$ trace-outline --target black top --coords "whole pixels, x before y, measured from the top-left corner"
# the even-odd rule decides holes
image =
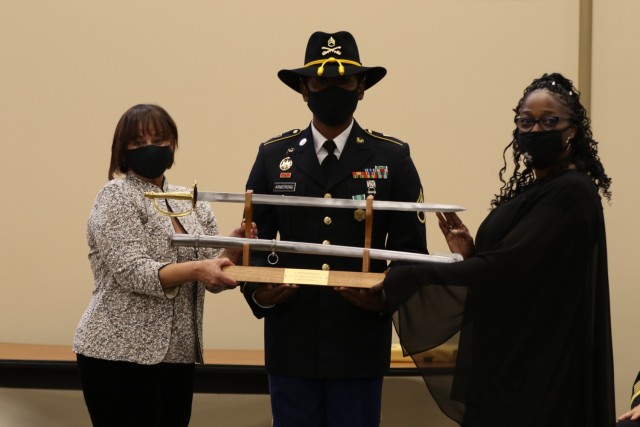
[[[448,339],[462,329],[454,384],[433,384],[426,378],[432,392],[445,413],[455,420],[469,426],[613,426],[615,421],[613,374],[605,229],[601,202],[595,186],[588,176],[578,171],[568,171],[558,177],[537,182],[520,195],[492,211],[480,226],[476,240],[476,256],[455,264],[427,264],[416,266],[392,268],[385,281],[385,290],[390,309],[398,309],[396,321],[402,343],[420,365],[420,353]]]
[[[251,298],[255,284],[246,284],[242,289],[256,316],[265,318],[265,363],[269,372],[278,375],[318,378],[349,378],[381,376],[388,370],[390,361],[391,333],[391,316],[358,308],[348,302],[332,288],[317,286],[301,286],[290,299],[268,309],[259,308]],[[420,179],[410,156],[408,145],[392,138],[364,130],[355,122],[331,178],[325,183],[314,145],[311,129],[289,132],[261,145],[247,184],[256,194],[277,194],[281,195],[363,199],[370,193],[377,200],[416,202],[422,198]],[[357,212],[352,209],[338,209],[255,205],[254,218],[263,239],[274,239],[279,235],[280,240],[363,247],[365,234],[364,212]],[[374,211],[371,247],[413,252],[426,253],[426,235],[423,215],[409,212]],[[276,267],[320,270],[324,268],[342,271],[362,271],[362,260],[357,258],[281,253]],[[371,259],[370,272],[381,272],[388,268],[385,261]],[[268,253],[252,253],[252,264],[266,266]]]

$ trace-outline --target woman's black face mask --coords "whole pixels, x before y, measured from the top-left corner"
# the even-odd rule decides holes
[[[559,130],[520,132],[518,134],[517,140],[520,151],[522,152],[528,164],[535,169],[543,169],[548,167],[554,163],[565,149],[562,137],[564,130]]]
[[[173,163],[173,152],[170,146],[147,145],[143,147],[134,149],[128,149],[126,152],[126,163],[130,169],[138,175],[150,179],[154,179],[162,176],[167,168]]]

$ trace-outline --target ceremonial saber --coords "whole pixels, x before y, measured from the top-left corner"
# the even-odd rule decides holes
[[[171,238],[171,245],[176,246],[227,248],[244,248],[248,246],[255,250],[271,252],[267,260],[272,265],[278,264],[276,250],[281,252],[362,258],[366,252],[371,258],[394,261],[404,261],[418,263],[434,262],[441,263],[450,263],[463,260],[460,254],[438,255],[430,255],[407,252],[334,245],[328,245],[300,242],[227,237],[203,236],[184,234],[174,234]],[[224,273],[236,281],[266,283],[286,283],[302,285],[330,286],[360,288],[370,288],[384,280],[385,274],[381,273],[325,270],[319,270],[267,267],[241,266],[228,266],[223,268]]]
[[[234,280],[267,283],[283,283],[370,288],[384,279],[384,273],[369,273],[370,258],[392,261],[425,262],[453,262],[461,260],[461,256],[428,255],[375,249],[371,249],[372,219],[374,210],[417,212],[420,220],[420,212],[456,212],[464,210],[462,206],[442,204],[375,200],[371,194],[366,200],[343,199],[328,197],[313,197],[259,194],[255,194],[250,190],[243,194],[216,192],[198,192],[195,182],[191,192],[145,192],[144,196],[153,200],[155,209],[165,216],[178,217],[190,214],[195,208],[197,201],[244,203],[245,238],[230,238],[206,236],[174,235],[171,242],[175,246],[194,246],[234,248],[242,248],[243,267],[233,266],[223,268],[225,273]],[[253,204],[285,206],[355,209],[354,218],[359,221],[366,220],[364,245],[362,249],[354,247],[270,240],[250,239],[253,210]],[[329,271],[329,265],[326,270],[313,270],[267,267],[253,267],[249,265],[251,249],[273,252],[270,256],[276,260],[272,265],[277,263],[276,251],[361,258],[363,263],[362,272],[342,271]],[[163,210],[158,203],[159,199],[189,200],[192,206],[190,210],[176,213]]]
[[[253,204],[272,205],[279,205],[305,207],[345,208],[358,209],[366,209],[366,200],[360,200],[314,197],[270,195],[253,193],[252,200]],[[463,207],[454,205],[410,202],[383,201],[374,199],[372,207],[375,210],[400,211],[452,212],[464,211]],[[218,202],[244,203],[245,199],[245,194],[229,193],[207,192],[197,193],[197,201]]]
[[[145,192],[144,196],[154,200],[154,205],[157,210],[167,216],[183,216],[191,213],[197,201],[213,202],[246,203],[246,194],[218,192],[199,192],[195,183],[191,192]],[[367,204],[367,200],[358,200],[334,198],[277,195],[267,194],[255,194],[251,193],[251,204],[288,206],[338,208],[365,209]],[[465,208],[457,205],[409,202],[374,200],[372,204],[372,210],[427,212],[456,212],[465,210]],[[192,209],[185,212],[175,213],[164,210],[158,204],[158,199],[167,199],[188,200],[192,202]]]
[[[365,249],[351,246],[330,245],[302,242],[244,238],[213,236],[202,236],[187,234],[173,234],[171,241],[172,246],[181,247],[241,248],[246,244],[250,246],[252,250],[317,255],[324,255],[357,258],[362,258]],[[430,262],[445,263],[457,262],[462,260],[462,256],[458,254],[436,255],[431,255],[409,252],[375,249],[367,249],[371,259],[394,261],[403,261],[415,263],[426,263]]]

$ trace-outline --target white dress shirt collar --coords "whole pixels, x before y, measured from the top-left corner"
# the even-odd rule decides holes
[[[328,139],[322,135],[315,127],[312,121],[311,126],[311,130],[314,142],[315,151],[321,164],[327,154],[327,152],[323,147],[324,142]],[[339,160],[342,151],[343,151],[350,133],[354,123],[353,118],[351,124],[341,133],[333,139],[337,147],[334,153]]]

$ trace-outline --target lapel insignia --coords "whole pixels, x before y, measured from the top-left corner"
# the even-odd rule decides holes
[[[299,146],[304,146],[306,144],[307,140],[306,138],[303,138],[301,141],[300,139]]]
[[[285,171],[289,170],[292,167],[293,163],[292,159],[289,157],[285,157],[287,158],[282,159],[279,165],[280,170]]]
[[[359,144],[360,144],[364,143],[364,139],[360,137],[357,137],[356,139],[356,143]]]

